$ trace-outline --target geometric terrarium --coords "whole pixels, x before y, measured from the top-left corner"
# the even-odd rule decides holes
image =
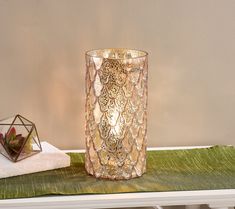
[[[16,162],[26,158],[42,151],[42,148],[40,142],[35,124],[24,117],[20,115],[17,115],[12,117],[1,120],[0,121],[0,153],[11,161]]]

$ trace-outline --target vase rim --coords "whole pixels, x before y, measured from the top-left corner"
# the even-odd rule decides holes
[[[145,57],[149,56],[147,55],[149,54],[145,51],[143,50],[124,48],[100,48],[98,49],[94,49],[86,51],[85,55],[90,57],[104,59],[122,60],[137,59]],[[113,54],[117,56],[113,57],[109,57],[110,52],[111,53],[119,53],[117,54]],[[119,56],[122,55],[124,56]],[[128,57],[129,56],[131,57]]]

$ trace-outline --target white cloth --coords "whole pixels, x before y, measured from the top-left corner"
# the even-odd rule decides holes
[[[0,179],[3,178],[20,175],[32,173],[49,170],[65,167],[70,166],[70,156],[69,156],[62,151],[57,148],[46,142],[41,142],[42,148],[42,152],[41,152],[16,163],[12,162],[0,154]]]

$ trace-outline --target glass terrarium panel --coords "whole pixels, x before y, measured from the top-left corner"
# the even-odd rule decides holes
[[[15,116],[13,116],[11,117],[5,118],[0,120],[0,123],[3,124],[12,124],[15,119],[16,119]]]
[[[37,128],[33,125],[31,128],[30,133],[29,132],[28,137],[23,149],[22,150],[17,160],[21,160],[37,153],[41,151],[41,148],[38,136],[36,129]]]

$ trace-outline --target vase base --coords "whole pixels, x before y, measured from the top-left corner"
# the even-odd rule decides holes
[[[144,174],[146,173],[146,169],[145,168],[143,172],[138,174],[138,176],[136,172],[130,175],[109,175],[107,174],[105,175],[101,173],[94,173],[91,169],[91,171],[87,169],[86,170],[87,174],[94,177],[98,179],[109,180],[128,180],[140,177]]]

